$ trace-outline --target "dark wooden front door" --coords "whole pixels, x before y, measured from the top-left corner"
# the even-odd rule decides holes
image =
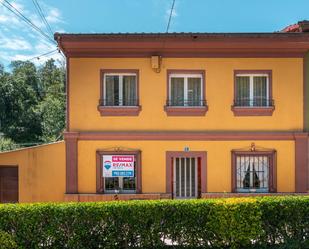
[[[0,164],[0,203],[14,203],[18,202],[18,167],[13,167],[1,166]]]

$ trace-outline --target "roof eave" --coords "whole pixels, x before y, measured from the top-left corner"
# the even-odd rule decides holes
[[[168,57],[236,57],[302,57],[309,48],[309,33],[210,33],[191,33],[145,34],[63,34],[55,33],[55,39],[58,43],[59,47],[67,57],[147,57],[156,54]]]

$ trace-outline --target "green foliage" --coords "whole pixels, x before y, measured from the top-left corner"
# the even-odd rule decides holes
[[[14,249],[18,248],[16,243],[11,235],[7,233],[0,230],[0,249]]]
[[[0,152],[5,151],[17,149],[19,146],[14,143],[11,139],[5,138],[0,136]]]
[[[273,198],[257,198],[173,201],[137,201],[96,203],[38,204],[9,204],[0,206],[0,229],[12,233],[18,245],[24,248],[126,248],[132,247],[147,248],[162,248],[166,247],[165,241],[169,240],[180,248],[309,248],[309,197],[275,197]]]
[[[42,67],[37,69],[34,64],[28,61],[15,61],[11,63],[12,72],[5,72],[3,67],[0,67],[0,132],[4,132],[5,136],[17,143],[28,144],[34,144],[42,142],[52,142],[61,136],[65,122],[65,71],[63,67],[57,67],[54,60],[52,59],[45,63]]]
[[[45,142],[55,141],[60,139],[62,137],[62,133],[65,125],[65,101],[58,98],[54,98],[53,96],[49,95],[48,94],[40,104],[39,106],[39,110],[42,116],[41,129],[42,127],[42,140]]]

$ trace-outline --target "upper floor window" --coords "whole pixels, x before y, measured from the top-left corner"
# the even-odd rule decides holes
[[[169,74],[169,93],[168,106],[202,106],[205,104],[204,101],[202,91],[203,93],[203,86],[202,84],[203,78],[202,74]]]
[[[141,106],[139,106],[139,89],[139,71],[132,69],[124,69],[126,70],[118,69],[111,69],[107,70],[101,70],[101,97],[99,101],[98,110],[102,116],[137,116],[141,110]]]
[[[168,116],[204,116],[208,109],[205,98],[205,70],[167,70],[167,80],[168,78],[167,87],[167,98],[166,105],[164,108]]]
[[[137,106],[137,75],[134,73],[106,73],[104,79],[104,106]]]
[[[267,71],[258,70],[254,71],[249,71],[246,70],[242,71],[235,71],[234,94],[234,104],[232,109],[235,115],[271,115],[274,109],[272,97],[271,80],[271,71],[267,70]]]
[[[235,106],[270,106],[271,102],[269,98],[269,80],[267,74],[250,74],[246,75],[238,74],[236,77],[236,101]]]

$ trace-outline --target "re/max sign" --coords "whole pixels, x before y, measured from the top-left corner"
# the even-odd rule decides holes
[[[103,166],[102,164],[103,170],[103,177],[134,177],[134,155],[103,155]]]

